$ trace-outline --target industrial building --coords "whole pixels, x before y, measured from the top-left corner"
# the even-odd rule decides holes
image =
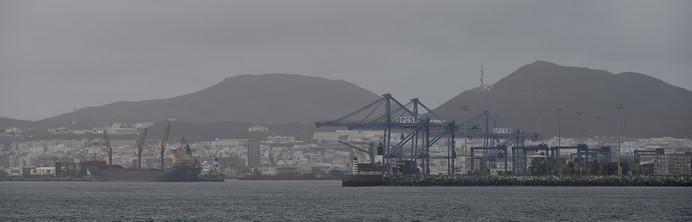
[[[255,168],[260,166],[261,165],[260,154],[260,144],[258,140],[248,140],[247,145],[247,167],[250,168]]]
[[[692,175],[692,152],[688,152],[684,153],[668,153],[661,155],[657,155],[654,160],[656,164],[654,164],[654,175]]]

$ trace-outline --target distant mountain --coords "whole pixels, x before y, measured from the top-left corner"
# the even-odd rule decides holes
[[[337,117],[345,114],[379,98],[376,94],[343,80],[331,80],[322,78],[288,74],[266,74],[262,75],[244,75],[228,78],[213,86],[190,94],[164,99],[129,102],[118,102],[101,106],[84,108],[79,110],[38,121],[41,125],[60,126],[69,126],[73,120],[81,127],[95,127],[102,126],[115,122],[132,122],[157,121],[172,118],[186,122],[206,123],[217,122],[250,122],[272,124],[295,123],[304,123]]]
[[[660,137],[667,136],[692,138],[692,92],[669,84],[655,78],[642,74],[630,72],[615,74],[602,70],[561,66],[548,62],[538,61],[522,67],[489,87],[479,87],[462,93],[437,108],[436,112],[443,117],[460,121],[469,118],[486,109],[498,115],[505,125],[536,132],[545,138],[557,135],[558,123],[558,109],[562,109],[560,113],[561,135],[570,137],[602,135],[618,135],[618,121],[621,121],[622,136],[645,137]],[[470,111],[462,112],[463,105],[470,106]],[[625,108],[618,111],[615,107],[619,103]]]

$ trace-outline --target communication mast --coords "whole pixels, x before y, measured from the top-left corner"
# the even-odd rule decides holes
[[[484,68],[482,64],[480,71],[481,75],[480,82],[480,86],[483,87],[484,85]]]

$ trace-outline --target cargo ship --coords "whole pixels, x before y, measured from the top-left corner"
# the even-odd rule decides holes
[[[171,151],[171,156],[173,160],[173,165],[171,168],[163,169],[124,168],[118,165],[111,165],[91,167],[87,169],[87,176],[89,181],[164,181],[181,182],[204,181],[215,181],[219,182],[224,181],[223,177],[218,169],[211,169],[214,167],[218,168],[218,163],[205,163],[201,166],[197,164],[192,155],[192,151],[189,145],[183,140],[178,148]]]

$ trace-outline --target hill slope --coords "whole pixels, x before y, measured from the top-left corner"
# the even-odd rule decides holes
[[[163,120],[173,118],[183,121],[200,123],[221,121],[228,122],[255,122],[273,124],[300,122],[309,122],[337,117],[345,114],[377,99],[378,95],[343,80],[330,80],[321,78],[286,74],[266,74],[262,75],[244,75],[228,78],[215,85],[197,92],[166,99],[131,102],[118,102],[102,106],[85,108],[39,121],[42,125],[58,126],[70,124],[74,117],[80,127],[90,127],[101,126],[115,122],[134,122]]]
[[[23,128],[31,126],[34,122],[25,120],[21,120],[8,118],[0,117],[0,128],[5,128],[14,127]]]
[[[490,87],[473,89],[464,92],[437,108],[436,112],[443,117],[460,121],[487,109],[499,115],[503,122],[515,128],[520,128],[537,132],[543,136],[553,136],[557,134],[558,107],[564,110],[560,112],[561,128],[561,135],[571,137],[601,135],[618,135],[618,120],[621,121],[622,136],[659,137],[663,136],[684,137],[692,137],[692,92],[643,74],[629,73],[613,74],[607,71],[582,68],[561,66],[546,62],[538,61],[520,68]],[[460,108],[466,104],[472,108],[464,114]],[[619,113],[615,108],[616,104],[621,104],[625,107]]]

